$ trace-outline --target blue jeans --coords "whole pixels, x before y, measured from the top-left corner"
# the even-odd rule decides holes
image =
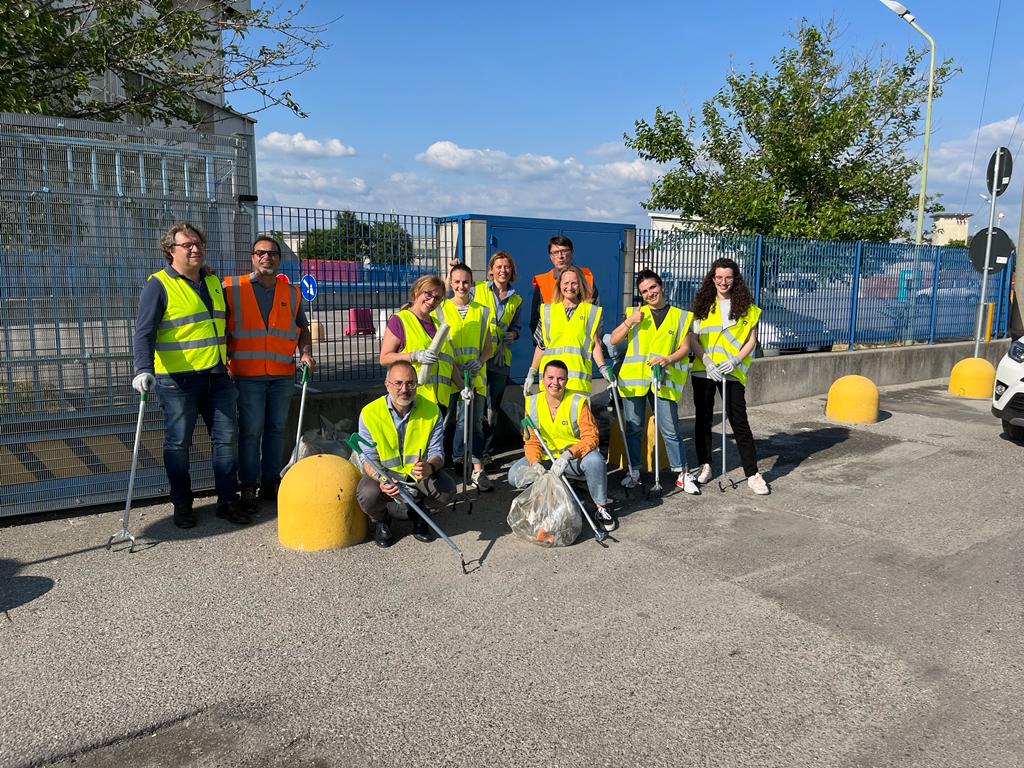
[[[470,426],[471,442],[471,460],[479,463],[482,459],[484,446],[483,419],[486,408],[486,398],[482,395],[476,393],[473,401]],[[466,410],[465,404],[457,394],[452,405],[456,410],[456,422],[453,445],[453,456],[455,460],[461,460],[464,453],[464,418]]]
[[[686,455],[678,428],[678,403],[662,398],[657,398],[657,417],[661,436],[665,443],[670,466],[674,472],[685,471],[687,467]],[[646,405],[649,399],[654,396],[649,391],[647,395],[621,398],[626,432],[626,448],[633,466],[637,470],[641,465],[641,451]]]
[[[283,465],[284,434],[294,387],[294,377],[279,377],[261,380],[248,377],[236,377],[235,382],[238,392],[239,447],[239,482],[241,486],[276,485]]]
[[[191,504],[192,500],[189,454],[196,421],[200,415],[206,426],[213,448],[212,459],[218,503],[235,500],[237,489],[237,393],[233,383],[226,373],[190,373],[157,376],[155,388],[164,414],[165,428],[163,450],[163,460],[169,483],[171,501],[175,504]]]
[[[488,454],[493,452],[494,435],[497,429],[504,393],[509,381],[509,375],[508,370],[494,370],[488,369],[486,384],[487,384],[487,410],[483,425],[484,441],[483,453]]]
[[[608,503],[607,490],[607,464],[605,458],[598,450],[594,450],[584,456],[582,460],[573,459],[569,463],[565,473],[566,477],[578,479],[585,478],[590,495],[595,504],[603,506]],[[508,473],[508,483],[516,488],[526,487],[522,480],[522,476],[530,465],[529,460],[525,456],[513,464]]]

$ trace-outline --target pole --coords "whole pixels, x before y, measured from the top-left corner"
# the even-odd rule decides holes
[[[973,356],[978,358],[983,319],[983,313],[985,304],[990,262],[993,228],[995,216],[996,198],[996,191],[1000,182],[1003,153],[1001,147],[997,150],[992,185],[990,191],[990,208],[988,228],[986,238],[986,243],[984,267],[976,316],[974,339],[974,349]]]
[[[910,25],[927,39],[930,47],[929,82],[927,95],[924,140],[920,191],[919,195],[915,242],[918,246],[923,243],[923,227],[926,197],[928,164],[929,156],[931,122],[935,67],[935,43],[932,37],[919,26],[915,21],[911,21]]]
[[[1018,258],[1014,258],[1011,263],[1013,279],[1012,288],[1015,300],[1011,305],[1011,312],[1006,334],[1014,338],[1018,335],[1024,333],[1024,271],[1020,267]],[[1024,241],[1024,196],[1022,196],[1021,208],[1017,244],[1019,248]]]

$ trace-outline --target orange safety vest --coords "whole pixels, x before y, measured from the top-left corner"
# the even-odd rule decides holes
[[[553,269],[547,272],[535,275],[533,278],[533,284],[539,288],[541,297],[541,304],[551,303],[562,300],[560,296],[556,294],[556,279]],[[584,267],[579,267],[588,283],[591,291],[591,296],[593,296],[594,282],[592,271]]]
[[[277,275],[269,322],[265,326],[249,275],[224,278],[224,289],[228,311],[227,346],[229,371],[236,376],[295,376],[294,355],[300,333],[296,320],[300,299],[298,288],[290,285],[285,275]]]

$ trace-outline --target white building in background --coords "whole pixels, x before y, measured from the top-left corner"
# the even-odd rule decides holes
[[[945,245],[952,241],[959,241],[968,242],[969,220],[973,214],[967,213],[958,213],[944,212],[931,215],[932,223],[932,237],[931,241],[933,245]]]

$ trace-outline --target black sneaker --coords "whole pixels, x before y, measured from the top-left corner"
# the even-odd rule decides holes
[[[394,542],[394,536],[387,521],[375,522],[374,540],[377,545],[382,548],[389,548]]]
[[[278,496],[279,482],[272,482],[274,483],[261,484],[259,488],[259,498],[264,500],[276,502]]]
[[[222,502],[217,504],[216,513],[217,517],[239,525],[249,525],[252,521],[250,516],[242,507],[238,499],[228,502]]]
[[[609,507],[597,505],[595,515],[595,521],[598,527],[609,533],[615,530],[618,525],[617,519]]]
[[[413,537],[419,541],[427,543],[434,541],[436,536],[433,530],[421,516],[414,512],[413,525]]]
[[[241,497],[239,501],[239,506],[242,511],[251,516],[255,515],[258,510],[257,492],[255,486],[246,486],[241,488]]]
[[[197,524],[197,519],[191,503],[174,503],[173,521],[176,526],[183,529],[188,529],[193,527]]]

